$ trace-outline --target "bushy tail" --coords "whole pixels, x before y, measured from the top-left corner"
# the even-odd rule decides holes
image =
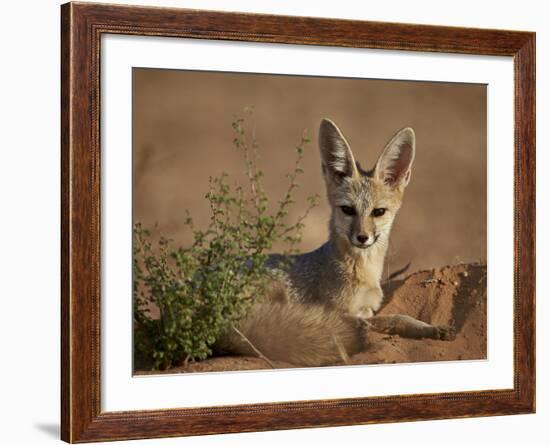
[[[258,356],[258,351],[270,360],[282,361],[300,366],[321,366],[346,361],[348,357],[364,349],[365,343],[365,328],[352,319],[343,317],[335,311],[327,311],[323,307],[293,303],[267,302],[254,305],[248,314],[235,329],[229,329],[220,342],[220,348],[229,352],[241,355]]]

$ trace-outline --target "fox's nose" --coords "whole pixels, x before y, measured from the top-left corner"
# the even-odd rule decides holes
[[[364,234],[358,234],[356,237],[357,241],[362,244],[365,244],[368,240],[368,235]]]

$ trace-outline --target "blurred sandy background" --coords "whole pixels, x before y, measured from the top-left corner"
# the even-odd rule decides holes
[[[388,269],[395,270],[411,262],[410,271],[463,262],[486,260],[486,89],[484,85],[242,74],[150,69],[135,68],[133,73],[134,218],[151,227],[156,221],[163,233],[180,244],[186,244],[190,238],[181,222],[187,208],[200,228],[209,221],[209,208],[204,196],[208,189],[208,178],[224,171],[233,177],[242,175],[243,162],[231,143],[235,135],[230,124],[248,106],[254,106],[257,137],[260,147],[260,167],[266,174],[265,183],[268,196],[279,199],[288,185],[284,175],[293,168],[295,146],[305,128],[313,141],[306,150],[298,202],[293,209],[296,217],[304,209],[306,196],[318,193],[321,197],[320,204],[305,222],[302,251],[314,249],[327,240],[329,208],[326,203],[317,144],[317,130],[321,118],[328,117],[337,123],[350,143],[356,159],[365,167],[371,168],[389,138],[404,125],[414,127],[417,139],[417,151],[411,179],[402,207],[394,225],[388,257]]]

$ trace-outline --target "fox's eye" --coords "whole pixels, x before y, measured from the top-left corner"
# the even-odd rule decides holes
[[[342,206],[340,207],[343,213],[347,215],[351,216],[356,214],[356,212],[355,208],[348,206]]]
[[[385,214],[386,210],[385,208],[374,208],[372,212],[372,216],[377,217],[383,216]]]

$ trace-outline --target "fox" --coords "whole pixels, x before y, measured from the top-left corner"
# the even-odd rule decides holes
[[[399,130],[384,147],[373,168],[365,171],[355,159],[349,143],[337,125],[327,117],[320,122],[318,137],[322,174],[326,188],[326,195],[331,211],[328,240],[317,249],[307,253],[292,255],[289,261],[282,254],[271,254],[265,264],[275,277],[268,295],[252,307],[236,328],[227,331],[220,341],[221,350],[240,355],[259,355],[269,360],[280,361],[299,366],[324,366],[347,362],[350,356],[367,349],[366,335],[369,330],[403,337],[421,339],[452,340],[456,334],[451,326],[434,326],[404,314],[376,315],[384,301],[381,280],[393,222],[401,206],[405,190],[411,179],[411,171],[415,155],[415,131],[408,127]]]

